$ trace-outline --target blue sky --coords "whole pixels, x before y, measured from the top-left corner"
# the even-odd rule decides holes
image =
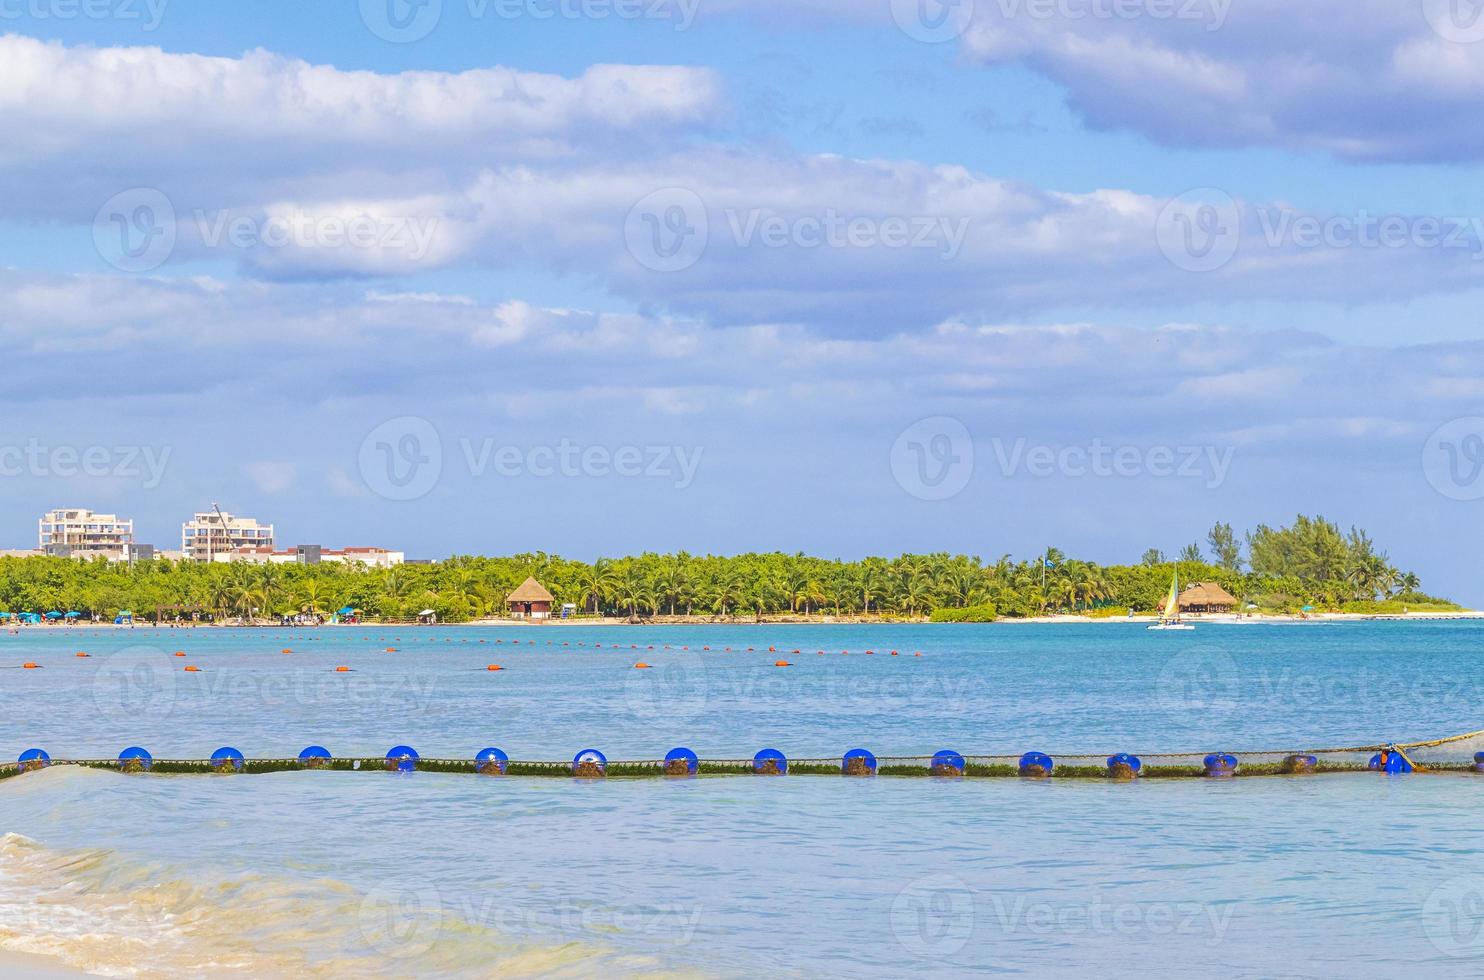
[[[3,385],[10,431],[0,444],[6,546],[29,546],[40,511],[63,504],[129,513],[144,539],[175,547],[180,519],[212,502],[276,523],[281,543],[396,546],[418,556],[543,549],[585,558],[644,549],[727,552],[778,548],[845,557],[914,549],[1029,556],[1048,543],[1107,562],[1200,539],[1218,519],[1246,528],[1314,511],[1363,527],[1429,587],[1480,603],[1484,581],[1474,562],[1484,487],[1484,352],[1476,324],[1484,257],[1483,22],[1444,2],[1131,0],[600,0],[220,4],[100,0],[86,17],[61,0],[27,0],[0,11],[0,323],[12,355]]]

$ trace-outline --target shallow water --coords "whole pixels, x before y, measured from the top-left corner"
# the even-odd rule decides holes
[[[897,976],[911,974],[1350,976],[1477,975],[1484,960],[1484,858],[1474,832],[1484,776],[1368,776],[1142,783],[718,778],[600,783],[449,775],[315,772],[203,777],[130,776],[62,767],[0,782],[0,831],[24,836],[0,840],[0,945],[66,955],[72,962],[105,972],[364,975],[639,974]],[[314,741],[339,754],[375,754],[404,741],[428,756],[466,757],[491,744],[518,758],[564,758],[591,744],[615,757],[655,758],[676,744],[735,759],[770,743],[793,755],[835,756],[858,744],[885,753],[1304,747],[1429,737],[1481,727],[1472,677],[1484,628],[1471,623],[1212,626],[1177,637],[1126,626],[877,627],[56,632],[0,637],[0,658],[46,665],[0,676],[0,752],[41,745],[57,757],[108,756],[139,743],[159,757],[200,757],[227,743],[252,756],[292,755]]]

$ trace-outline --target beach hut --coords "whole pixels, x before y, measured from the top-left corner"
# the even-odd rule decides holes
[[[1230,613],[1238,604],[1238,600],[1217,583],[1197,583],[1190,586],[1180,593],[1178,601],[1180,612],[1185,613]]]
[[[532,577],[528,577],[507,599],[507,603],[511,617],[519,619],[545,619],[550,617],[552,605],[554,601],[553,595]]]

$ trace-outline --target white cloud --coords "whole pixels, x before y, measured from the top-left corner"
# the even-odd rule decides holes
[[[292,488],[297,482],[297,467],[294,463],[279,461],[259,461],[242,464],[241,468],[263,494],[278,494]]]

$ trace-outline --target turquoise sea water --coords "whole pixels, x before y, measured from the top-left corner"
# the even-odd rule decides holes
[[[60,767],[0,782],[0,871],[0,946],[54,952],[99,972],[287,974],[360,975],[642,974],[899,976],[909,974],[1348,976],[1477,975],[1484,964],[1484,858],[1476,834],[1484,775],[1349,776],[1142,783],[721,778],[601,782],[322,772],[216,777],[138,777]],[[466,757],[491,744],[518,758],[565,759],[592,745],[615,758],[655,758],[682,743],[709,757],[745,758],[766,744],[793,756],[835,756],[860,744],[880,754],[1284,749],[1421,739],[1480,728],[1479,624],[1350,623],[1327,625],[1207,625],[1190,634],[1149,634],[1137,626],[622,628],[38,631],[0,637],[0,754],[40,745],[56,757],[112,756],[133,743],[164,757],[200,758],[229,743],[251,757],[292,755],[313,742],[341,755],[372,755],[406,742],[426,756]]]

